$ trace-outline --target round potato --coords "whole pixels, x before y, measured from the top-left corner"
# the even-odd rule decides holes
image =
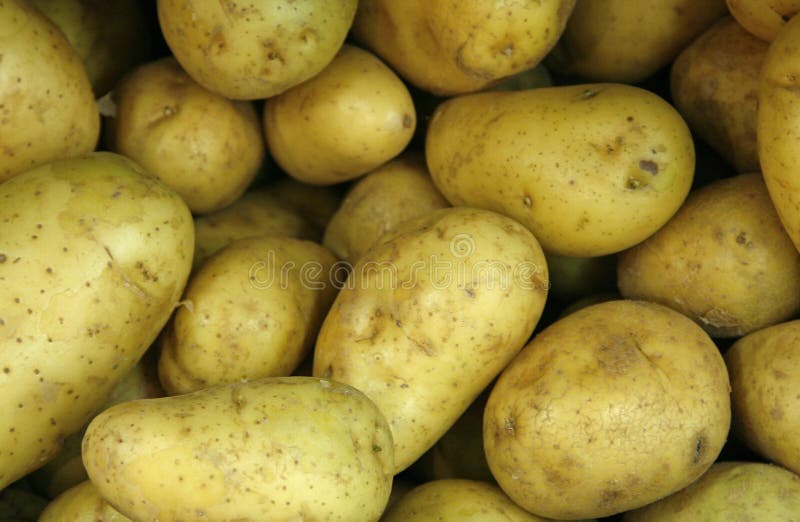
[[[181,0],[157,0],[160,27],[166,42],[177,60],[193,79],[206,88],[230,99],[258,99],[272,97],[316,75],[333,59],[345,40],[356,12],[357,0],[344,0],[333,2],[326,0],[256,0],[249,2],[188,2]]]
[[[691,320],[667,307],[647,302],[616,300],[589,306],[559,320],[540,332],[501,374],[490,395],[484,415],[484,443],[489,466],[500,487],[522,507],[538,515],[561,519],[603,517],[643,506],[690,485],[712,465],[724,445],[730,424],[729,382],[724,360],[708,335]]]
[[[75,522],[132,522],[130,518],[123,515],[101,497],[96,488],[90,481],[86,480],[69,489],[57,497],[45,508],[37,522],[62,522],[66,521]]]
[[[787,20],[793,17],[800,9],[800,1],[796,0],[725,0],[730,12],[741,26],[755,36],[765,41],[770,42],[776,38]]]

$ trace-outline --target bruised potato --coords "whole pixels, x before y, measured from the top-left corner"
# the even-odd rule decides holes
[[[85,480],[62,493],[49,504],[38,518],[38,522],[61,522],[65,521],[76,522],[131,522],[131,519],[123,515],[101,497],[96,488],[90,481]]]

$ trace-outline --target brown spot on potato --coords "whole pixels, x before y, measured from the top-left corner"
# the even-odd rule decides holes
[[[697,464],[701,462],[705,456],[707,443],[706,436],[702,433],[697,436],[693,453],[692,458],[692,463]]]
[[[774,406],[770,411],[770,417],[774,420],[781,420],[784,416],[783,412],[781,408],[777,406]]]
[[[659,172],[659,165],[655,161],[649,160],[639,160],[639,168],[653,175],[657,175]]]
[[[408,114],[403,114],[402,124],[404,128],[408,129],[412,128],[414,119]]]
[[[516,423],[514,418],[508,417],[504,419],[504,429],[506,434],[512,437],[516,437]]]

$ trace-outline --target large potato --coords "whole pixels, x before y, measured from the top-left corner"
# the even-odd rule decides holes
[[[617,300],[589,306],[560,319],[539,333],[501,374],[490,395],[484,415],[484,442],[489,466],[500,487],[520,506],[538,515],[561,519],[600,517],[640,507],[686,487],[704,473],[716,459],[726,439],[730,421],[729,384],[725,364],[716,346],[702,329],[686,317],[666,307],[652,303]]]
[[[796,0],[726,0],[730,12],[740,25],[755,36],[767,42],[773,41],[781,31],[786,21],[795,15],[800,9],[800,1]]]
[[[438,440],[526,342],[541,315],[547,292],[547,270],[542,251],[533,235],[513,220],[492,212],[467,208],[442,209],[404,223],[386,235],[357,262],[324,321],[315,347],[313,375],[349,384],[364,392],[377,404],[391,425],[395,450],[395,473],[405,469]]]
[[[0,478],[0,488],[42,465],[55,455],[65,437],[81,428],[156,338],[180,298],[190,270],[193,248],[192,220],[187,206],[176,194],[142,172],[140,168],[127,159],[111,153],[96,153],[82,157],[53,162],[19,175],[0,185],[0,302],[4,303],[0,313]]]
[[[515,92],[489,92],[456,97],[439,105],[430,123],[426,140],[426,158],[434,182],[450,203],[488,209],[510,216],[529,228],[548,252],[576,257],[591,257],[614,253],[639,243],[663,225],[681,205],[690,188],[694,170],[694,150],[689,130],[677,111],[664,100],[643,89],[625,85],[599,84],[535,89]]]
[[[326,0],[256,0],[249,2],[223,2],[171,0],[158,0],[158,16],[162,33],[174,56],[191,77],[208,89],[231,99],[257,99],[271,97],[316,75],[332,60],[344,41],[355,15],[358,0],[344,0],[333,2]]]
[[[0,47],[2,54],[2,73],[0,77],[0,182],[29,169],[57,159],[69,158],[90,152],[95,148],[99,134],[100,118],[88,77],[80,58],[58,28],[26,0],[9,0],[0,3]]]
[[[352,522],[378,521],[391,491],[393,459],[391,432],[382,414],[361,392],[343,384],[307,377],[284,377],[216,387],[174,397],[127,402],[108,409],[91,422],[83,442],[84,459],[89,475],[102,496],[130,519],[165,522],[189,520],[216,522],[239,520],[264,521],[317,520]]]
[[[42,513],[36,522],[132,522],[130,518],[123,515],[101,497],[96,488],[90,481],[86,480],[65,491],[51,502]]]

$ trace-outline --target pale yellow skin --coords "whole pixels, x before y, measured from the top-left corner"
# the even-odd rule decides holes
[[[103,412],[91,422],[83,443],[84,463],[100,494],[124,514],[135,520],[167,522],[184,520],[230,521],[234,520],[287,522],[301,520],[351,521],[377,521],[389,498],[392,481],[393,454],[390,428],[376,406],[357,390],[339,383],[307,377],[283,377],[215,387],[184,395],[123,403]]]
[[[19,175],[0,186],[0,294],[3,307],[0,313],[0,418],[0,488],[36,469],[56,455],[64,438],[80,429],[152,343],[179,300],[189,274],[193,249],[192,217],[182,199],[123,157],[110,153],[94,153],[87,156],[50,163]]]
[[[158,16],[162,33],[170,49],[183,68],[201,85],[230,99],[259,99],[272,97],[318,74],[334,57],[344,41],[355,15],[358,0],[344,0],[333,2],[326,0],[255,0],[248,2],[213,2],[198,0],[157,0]]]
[[[676,110],[655,94],[629,85],[595,84],[545,88],[514,92],[488,92],[453,98],[439,105],[430,122],[426,139],[426,160],[435,184],[452,205],[485,208],[510,216],[530,229],[547,252],[574,257],[593,257],[621,251],[645,239],[663,225],[681,205],[690,188],[694,170],[694,149],[688,128]]]
[[[441,96],[481,90],[505,78],[535,67],[556,43],[575,4],[575,0],[525,0],[518,2],[486,2],[479,0],[411,0],[400,2],[389,0],[360,0],[352,32],[358,42],[374,52],[394,68],[407,81],[419,88]]]
[[[547,268],[542,251],[533,235],[515,221],[492,212],[466,208],[442,209],[404,223],[386,235],[355,264],[345,286],[340,291],[320,330],[314,353],[313,375],[353,385],[372,399],[384,414],[392,427],[395,449],[395,473],[405,469],[433,445],[522,347],[541,316],[548,288]]]
[[[100,496],[96,487],[90,481],[86,480],[65,491],[51,502],[42,513],[37,522],[132,522],[130,518],[123,515]]]
[[[601,517],[640,507],[684,488],[704,473],[716,459],[727,437],[730,421],[729,384],[725,364],[716,346],[702,329],[686,317],[663,306],[647,302],[615,300],[589,306],[560,319],[536,335],[500,376],[490,395],[484,415],[484,443],[490,469],[501,488],[522,507],[538,515],[561,519]]]
[[[267,101],[264,108],[263,121],[268,148],[272,156],[285,172],[302,182],[318,185],[329,185],[353,179],[374,169],[398,155],[410,141],[416,127],[416,113],[410,93],[400,78],[386,65],[372,53],[351,45],[344,45],[332,62],[313,78]]]
[[[749,34],[732,17],[724,17],[683,50],[673,63],[671,70],[671,91],[674,104],[692,129],[740,173],[760,171],[757,146],[756,127],[758,103],[759,75],[767,52],[768,44]]]
[[[733,428],[737,436],[758,454],[795,472],[800,474],[800,441],[797,436],[800,425],[800,404],[797,399],[800,394],[800,322],[795,320],[783,323],[754,332],[738,340],[725,354],[732,385]]]
[[[94,150],[99,136],[100,119],[89,79],[80,58],[57,27],[25,0],[9,0],[0,4],[0,48],[2,52],[2,73],[0,80],[0,183],[19,173],[54,160],[77,156]]]
[[[796,520],[800,514],[800,477],[785,469],[767,464],[751,462],[720,462],[714,464],[699,480],[683,490],[643,508],[626,513],[621,520],[625,522],[725,522],[737,521],[762,522],[789,521]]]
[[[553,71],[576,76],[591,81],[635,83],[646,79],[668,64],[693,40],[727,12],[725,0],[578,0],[561,38],[546,62]]]
[[[760,174],[744,174],[713,182],[692,193],[676,215],[654,235],[619,256],[617,281],[620,292],[624,297],[658,302],[677,310],[693,319],[714,337],[738,337],[753,331],[788,319],[800,311],[800,256],[783,228],[772,204]]]
[[[331,271],[336,259],[327,249],[310,241],[274,236],[260,236],[235,241],[216,253],[192,277],[183,297],[184,306],[177,309],[171,322],[162,334],[159,373],[161,383],[170,394],[185,393],[214,385],[245,381],[264,377],[289,376],[310,352],[323,319],[337,292],[331,281]]]
[[[318,186],[306,184],[288,176],[279,179],[269,187],[270,193],[284,205],[309,221],[319,229],[324,230],[340,205],[343,197],[342,186]]]
[[[800,1],[796,0],[726,0],[727,5],[730,12],[740,25],[755,36],[767,42],[772,42],[780,32],[786,21],[795,15],[800,9]]]
[[[354,184],[329,222],[322,243],[341,259],[353,263],[386,233],[392,230],[402,222],[450,206],[447,201],[433,184],[422,156],[415,153],[407,153],[374,170]]]

